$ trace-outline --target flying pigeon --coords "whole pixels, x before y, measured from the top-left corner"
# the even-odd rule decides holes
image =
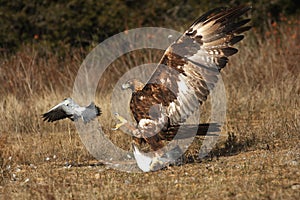
[[[84,123],[87,123],[97,117],[101,115],[101,109],[98,107],[92,102],[90,105],[86,107],[82,107],[77,104],[72,98],[67,98],[62,102],[52,108],[47,112],[42,115],[44,121],[51,122],[53,122],[61,119],[68,118],[72,120],[73,121],[77,121],[78,119],[82,119]]]

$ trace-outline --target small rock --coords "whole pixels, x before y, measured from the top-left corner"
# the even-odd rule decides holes
[[[15,181],[17,180],[17,178],[16,174],[12,174],[12,180]]]
[[[132,182],[128,180],[125,180],[124,183],[126,184],[130,184]]]
[[[290,187],[295,190],[300,189],[300,184],[295,184]]]
[[[100,174],[98,173],[96,173],[95,176],[96,179],[99,179],[100,178]]]
[[[37,167],[33,164],[28,165],[32,168],[36,169]]]
[[[290,163],[291,165],[296,166],[298,165],[298,162],[294,160],[293,159]]]

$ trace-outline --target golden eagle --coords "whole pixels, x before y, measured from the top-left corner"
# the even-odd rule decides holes
[[[174,136],[174,132],[170,130],[184,122],[206,100],[210,90],[217,84],[219,71],[226,66],[229,57],[238,52],[233,46],[245,37],[241,34],[252,27],[247,25],[250,19],[240,19],[242,15],[251,9],[249,6],[239,6],[232,8],[217,8],[207,12],[195,21],[187,31],[172,44],[168,47],[161,59],[156,69],[146,84],[142,83],[136,79],[129,80],[121,86],[124,90],[128,88],[132,90],[132,95],[130,103],[130,109],[137,124],[133,125],[120,116],[116,117],[122,122],[116,126],[116,129],[123,125],[126,128],[132,133],[134,140],[134,151],[136,158],[140,156],[140,152],[135,145],[145,142],[156,152],[156,159],[152,159],[148,166],[143,169],[145,171],[155,170],[157,163],[162,155],[159,151],[163,146],[163,140],[171,140]],[[140,167],[139,161],[137,160]]]

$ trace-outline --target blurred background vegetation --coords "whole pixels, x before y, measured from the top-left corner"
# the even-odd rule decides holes
[[[149,1],[127,0],[102,1],[96,0],[5,0],[1,0],[0,5],[0,53],[4,54],[15,52],[25,45],[32,45],[38,48],[40,53],[43,49],[61,54],[68,53],[68,50],[76,48],[91,48],[108,37],[125,30],[145,26],[158,26],[176,29],[181,32],[183,27],[188,27],[196,18],[208,10],[220,6],[232,6],[242,4],[249,4],[253,6],[252,16],[253,20],[253,25],[260,31],[264,31],[266,23],[280,22],[282,16],[290,16],[295,17],[299,16],[300,8],[298,0],[251,0],[217,0],[213,1],[207,0],[187,0],[183,1],[175,0],[153,0]]]

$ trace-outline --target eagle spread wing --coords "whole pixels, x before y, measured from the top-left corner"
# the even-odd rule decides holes
[[[200,104],[206,100],[210,90],[215,86],[218,80],[217,76],[220,70],[225,67],[228,61],[228,57],[238,52],[238,50],[232,46],[244,38],[241,34],[251,28],[246,25],[251,19],[239,20],[239,17],[247,12],[251,8],[247,6],[240,6],[233,8],[217,8],[208,12],[195,21],[189,29],[166,50],[159,64],[149,80],[142,89],[133,91],[130,104],[130,108],[140,130],[154,130],[153,127],[158,127],[162,130],[171,126],[177,125],[183,122],[198,108]],[[155,151],[162,146],[158,145],[160,136],[156,135],[145,139]]]

